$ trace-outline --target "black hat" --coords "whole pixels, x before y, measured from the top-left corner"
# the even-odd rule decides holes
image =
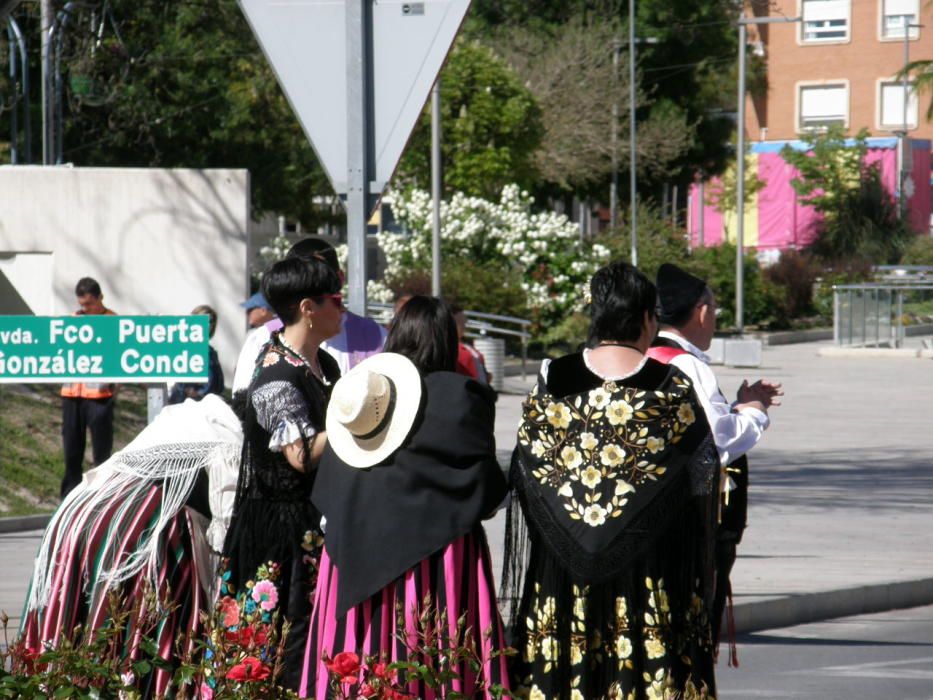
[[[697,305],[702,297],[707,287],[705,282],[673,264],[666,263],[659,266],[656,283],[659,301],[659,321],[664,324],[677,324],[683,320],[686,313]]]

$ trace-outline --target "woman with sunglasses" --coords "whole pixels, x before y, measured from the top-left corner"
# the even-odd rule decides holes
[[[224,547],[226,565],[221,584],[221,609],[239,613],[241,620],[253,620],[257,614],[280,630],[285,621],[290,627],[284,647],[283,670],[278,682],[286,688],[297,689],[302,665],[303,648],[321,545],[320,514],[309,500],[316,469],[326,442],[325,411],[332,387],[340,375],[336,361],[319,346],[339,332],[343,310],[339,276],[321,259],[289,258],[272,264],[263,277],[262,292],[285,326],[274,333],[259,355],[246,397],[244,412],[244,445],[234,512]],[[225,625],[235,629],[234,614],[225,615]]]

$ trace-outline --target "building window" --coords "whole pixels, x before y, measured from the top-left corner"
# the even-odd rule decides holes
[[[804,42],[833,42],[849,40],[850,11],[850,0],[801,0],[803,21],[801,30]]]
[[[882,0],[882,38],[904,38],[906,29],[908,25],[917,23],[918,18],[919,0]],[[916,39],[919,35],[919,28],[910,28],[910,39]]]
[[[799,92],[799,130],[804,130],[821,128],[833,125],[847,126],[848,120],[848,86],[843,83],[838,84],[801,86]]]
[[[882,129],[899,130],[904,130],[904,85],[899,82],[882,82],[880,86],[880,125]],[[907,87],[907,128],[916,128],[918,121],[918,100],[916,91],[910,83]]]

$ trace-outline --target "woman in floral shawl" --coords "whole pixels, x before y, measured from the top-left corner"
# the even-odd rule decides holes
[[[712,594],[711,536],[716,517],[717,463],[710,432],[688,379],[676,369],[644,356],[656,332],[654,285],[631,265],[616,262],[596,272],[591,283],[591,324],[587,349],[544,364],[537,384],[525,402],[509,479],[517,495],[510,508],[504,595],[512,591],[512,622],[518,654],[512,667],[513,683],[534,700],[713,698],[715,691],[708,605]]]

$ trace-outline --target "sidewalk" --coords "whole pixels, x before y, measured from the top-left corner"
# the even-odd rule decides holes
[[[732,396],[743,378],[762,376],[785,384],[785,404],[772,411],[774,423],[751,456],[751,483],[749,524],[733,574],[737,626],[740,632],[798,624],[807,621],[933,603],[933,448],[933,364],[918,359],[818,358],[819,343],[770,347],[764,349],[764,365],[759,371],[715,367],[726,395]],[[10,614],[15,629],[25,595],[30,564],[41,532],[0,534],[0,560],[6,564],[0,579],[0,607]],[[533,374],[524,383],[520,376],[509,376],[497,406],[496,438],[501,460],[507,460],[514,443],[522,395],[534,382]],[[504,513],[486,523],[497,578],[502,561]]]

